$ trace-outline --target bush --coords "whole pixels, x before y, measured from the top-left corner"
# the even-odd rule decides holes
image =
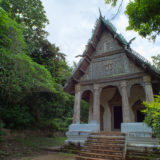
[[[10,128],[8,129],[24,130],[22,129],[32,128],[32,127],[34,123],[34,119],[30,113],[29,114],[28,107],[24,106],[20,106],[16,105],[18,106],[3,106],[3,108],[0,108],[1,116],[2,116],[4,121],[5,121],[6,125],[5,127]]]
[[[45,122],[45,119],[42,123],[41,121],[40,128],[40,129],[45,130],[47,130],[51,132],[54,132],[59,130],[59,126],[56,119],[49,119],[51,120],[46,120]]]
[[[156,95],[154,99],[154,102],[150,103],[146,102],[144,102],[144,104],[146,107],[143,111],[144,114],[145,112],[145,118],[144,122],[149,126],[153,128],[154,132],[157,137],[160,137],[160,95]]]

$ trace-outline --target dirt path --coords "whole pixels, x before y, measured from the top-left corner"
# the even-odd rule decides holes
[[[23,158],[20,160],[75,160],[74,155],[70,154],[60,153],[48,153],[50,154],[33,157],[29,157]]]

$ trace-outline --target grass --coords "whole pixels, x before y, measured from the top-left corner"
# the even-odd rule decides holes
[[[43,137],[35,137],[19,138],[17,136],[16,140],[17,142],[28,147],[34,148],[37,149],[35,148],[40,148],[54,146],[59,146],[63,145],[65,140],[66,140],[66,137],[55,137],[51,138]]]
[[[23,160],[75,160],[75,155],[74,154],[62,153],[50,153],[48,154],[39,156],[27,157],[20,159]]]
[[[12,158],[19,158],[25,156],[29,156],[41,154],[45,152],[42,148],[47,147],[56,146],[60,146],[64,144],[64,139],[65,141],[66,137],[55,137],[51,138],[45,137],[27,137],[25,138],[17,137],[13,139],[4,140],[0,142],[0,160],[9,160]]]

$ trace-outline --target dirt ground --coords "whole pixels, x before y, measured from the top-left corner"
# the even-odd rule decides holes
[[[74,160],[75,160],[75,156],[71,154],[59,153],[49,153],[46,155],[42,155],[34,157],[26,157],[19,160]],[[18,160],[19,159],[12,159],[14,160]]]

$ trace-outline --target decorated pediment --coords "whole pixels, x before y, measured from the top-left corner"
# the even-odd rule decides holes
[[[116,53],[118,54],[110,55],[105,57],[101,57],[94,59],[92,59],[91,63],[87,69],[87,70],[84,76],[82,76],[81,81],[91,80],[95,80],[102,79],[113,76],[118,76],[122,75],[135,73],[142,72],[142,69],[136,66],[133,62],[129,60],[125,54],[126,53]]]
[[[98,43],[96,48],[95,55],[99,55],[104,53],[113,51],[118,50],[123,48],[119,45],[117,40],[115,39],[114,39],[112,34],[106,31],[104,31],[100,39],[99,43]]]

